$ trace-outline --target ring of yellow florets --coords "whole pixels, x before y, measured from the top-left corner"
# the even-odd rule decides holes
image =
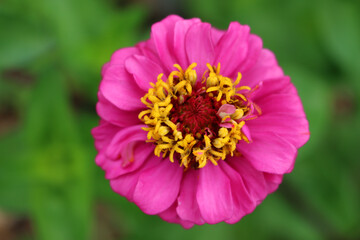
[[[139,118],[148,126],[142,129],[148,132],[147,136],[148,142],[153,142],[156,146],[154,152],[156,156],[161,156],[161,152],[164,158],[169,154],[170,161],[178,160],[181,166],[187,167],[201,168],[205,166],[209,160],[216,166],[219,159],[224,160],[228,154],[232,156],[236,153],[236,144],[241,140],[249,142],[247,136],[243,133],[242,129],[245,123],[244,117],[249,111],[249,102],[245,95],[238,92],[243,90],[248,91],[252,90],[248,86],[237,87],[242,77],[241,72],[235,81],[227,77],[220,75],[220,64],[216,67],[207,64],[208,69],[203,75],[202,82],[197,82],[196,63],[192,63],[185,71],[177,64],[173,65],[178,70],[171,72],[166,81],[163,81],[163,74],[159,74],[156,83],[150,83],[152,86],[141,100],[148,108],[140,113]],[[217,112],[219,123],[212,127],[204,126],[201,132],[192,132],[191,126],[178,121],[179,117],[175,117],[175,113],[180,116],[184,112],[179,110],[189,99],[199,97],[199,101],[206,98],[207,107],[212,109]],[[230,113],[225,111],[221,112],[218,108],[225,105],[230,106],[235,110]],[[173,109],[175,105],[178,109]]]

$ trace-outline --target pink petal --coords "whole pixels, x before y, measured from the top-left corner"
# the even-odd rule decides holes
[[[225,118],[223,117],[228,116],[234,113],[235,113],[236,109],[237,108],[233,105],[227,104],[223,104],[218,110],[217,115],[221,117],[221,118]]]
[[[148,58],[162,66],[162,68],[165,68],[160,59],[159,55],[158,55],[156,47],[154,43],[154,39],[148,39],[150,40],[143,41],[138,43],[136,46],[139,50],[140,51],[140,55],[142,55]]]
[[[144,163],[141,168],[133,172],[123,175],[119,176],[118,178],[112,179],[110,181],[110,185],[114,192],[126,197],[129,201],[134,201],[134,192],[140,176],[143,172],[158,165],[159,165],[162,160],[161,158],[154,155],[150,155],[150,156]]]
[[[111,123],[120,127],[124,127],[140,123],[140,121],[138,118],[138,113],[133,111],[125,111],[118,108],[105,98],[103,96],[101,92],[99,92],[98,95],[99,100],[97,104],[96,105],[96,109],[99,116],[103,119]]]
[[[177,205],[177,204],[175,201],[174,204],[163,212],[159,213],[159,217],[168,222],[173,223],[181,224],[185,229],[189,229],[194,226],[194,223],[185,220],[179,217],[176,211]]]
[[[260,82],[259,85],[260,86],[251,96],[253,101],[256,102],[261,99],[268,96],[275,94],[279,94],[281,93],[297,95],[297,91],[296,90],[291,82],[290,77],[286,76],[284,76],[279,78],[269,79],[264,82]]]
[[[142,142],[132,142],[136,145],[133,147],[128,147],[124,149],[131,151],[127,154],[122,154],[121,158],[116,160],[108,159],[102,166],[102,168],[106,173],[105,178],[110,179],[116,178],[121,175],[129,173],[134,171],[141,167],[145,160],[148,159],[151,154],[153,154],[154,148],[154,144],[149,144]]]
[[[263,173],[255,169],[245,158],[241,157],[232,157],[234,158],[229,158],[227,162],[233,169],[237,171],[242,178],[246,189],[256,204],[258,204],[266,197],[269,192],[267,182],[265,178]]]
[[[140,90],[134,81],[133,77],[129,74],[122,68],[116,65],[109,66],[103,79],[100,85],[100,90],[104,97],[113,104],[117,107],[123,110],[133,110],[142,109],[145,107],[140,99],[145,93],[144,91]]]
[[[102,76],[104,76],[109,66],[114,65],[118,65],[118,66],[123,68],[124,66],[125,60],[129,57],[135,54],[139,54],[139,50],[134,47],[129,47],[127,48],[123,48],[116,51],[115,51],[111,57],[111,58],[110,62],[104,64],[103,68],[102,69]]]
[[[149,169],[145,171],[140,175],[139,180],[136,186],[134,194],[134,201],[145,213],[150,214],[157,214],[165,210],[171,206],[177,198],[179,192],[180,184],[182,178],[183,170],[177,163],[172,163],[167,159],[163,159],[161,163],[157,166],[153,168]]]
[[[262,51],[263,44],[261,38],[255,35],[251,34],[250,34],[248,38],[248,49],[246,57],[243,60],[239,65],[238,67],[238,71],[242,73],[246,72],[254,66],[258,60],[259,57]],[[237,74],[236,70],[233,74]]]
[[[99,151],[107,146],[111,141],[113,137],[121,128],[112,124],[109,123],[103,120],[101,120],[99,126],[96,127],[91,130],[91,134],[92,134],[95,140],[95,148]]]
[[[196,198],[197,187],[199,179],[198,178],[198,171],[193,169],[189,169],[184,175],[178,199],[178,205],[176,210],[181,219],[187,220],[193,222],[197,224],[204,224],[204,220],[202,218]]]
[[[135,126],[128,127],[123,129],[116,134],[113,138],[106,150],[106,156],[114,160],[118,159],[120,157],[120,153],[124,150],[123,149],[127,147],[129,143],[136,141],[140,141],[140,140],[144,142],[147,138],[147,134],[144,130],[140,129],[147,126],[145,125],[133,125]]]
[[[197,199],[199,206],[201,214],[206,222],[210,224],[214,224],[228,219],[232,217],[233,213],[233,203],[231,187],[229,178],[225,175],[223,171],[218,166],[214,166],[212,163],[208,163],[205,167],[199,170],[199,183],[197,193]]]
[[[278,188],[280,183],[281,183],[283,179],[283,175],[264,173],[265,180],[266,180],[269,192],[269,193],[273,192]]]
[[[150,82],[156,83],[155,82],[157,81],[157,77],[159,74],[164,72],[160,66],[159,65],[148,58],[143,56],[138,55],[134,55],[126,60],[125,65],[126,66],[126,70],[133,75],[135,80],[137,84],[142,90],[147,91],[151,87]]]
[[[296,147],[284,139],[278,136],[277,134],[269,132],[255,132],[251,131],[252,135],[253,142],[247,143],[240,141],[237,146],[238,151],[240,151],[244,156],[257,170],[270,173],[281,174],[287,173],[291,171],[294,164],[297,151]]]
[[[174,32],[174,52],[176,56],[177,60],[177,63],[184,69],[185,69],[192,63],[188,62],[188,61],[185,49],[185,37],[187,32],[192,25],[201,22],[200,19],[195,18],[193,19],[185,20],[176,22]]]
[[[262,132],[262,131],[275,133],[281,137],[285,139],[298,148],[300,147],[308,141],[310,135],[309,134],[308,122],[305,117],[300,116],[300,117],[282,113],[280,114],[275,113],[273,114],[263,115],[256,119],[247,122],[248,127],[250,128],[252,132]]]
[[[225,32],[224,30],[220,30],[215,28],[211,28],[211,33],[213,45],[216,46],[221,38],[224,34]]]
[[[163,64],[167,69],[170,73],[173,69],[173,66],[176,62],[173,46],[174,46],[174,29],[176,22],[183,20],[181,17],[175,15],[171,15],[166,18],[160,22],[154,24],[151,29],[151,39],[153,40],[157,50],[157,52]]]
[[[242,79],[241,84],[247,86],[253,87],[259,83],[259,82],[268,80],[269,79],[278,78],[284,76],[282,69],[279,67],[275,56],[270,50],[266,49],[262,49],[262,50],[258,59],[256,63],[252,68],[245,72],[242,72]]]
[[[110,64],[113,65],[118,65],[124,67],[124,66],[126,59],[134,55],[139,54],[140,54],[140,51],[135,47],[130,47],[126,48],[123,48],[116,51],[115,51],[111,57]]]
[[[273,94],[258,100],[258,101],[255,103],[259,105],[262,111],[262,115],[260,116],[279,114],[283,114],[291,116],[304,117],[305,117],[305,114],[303,110],[302,104],[299,97],[297,95],[289,94]]]
[[[243,26],[236,22],[231,22],[228,29],[219,41],[215,49],[215,54],[216,52],[214,64],[221,63],[221,74],[225,76],[231,76],[234,71],[236,71],[239,63],[242,62],[247,54],[248,48],[248,40],[250,29],[248,26]]]
[[[233,198],[233,209],[234,215],[229,219],[225,222],[232,224],[238,222],[242,217],[251,212],[255,209],[256,203],[252,197],[248,192],[245,187],[242,177],[230,166],[224,161],[219,161],[219,165],[226,174],[230,180],[231,186],[231,190]]]
[[[214,64],[214,48],[211,35],[211,25],[207,23],[198,23],[191,26],[188,31],[186,35],[185,43],[185,47],[188,58],[188,62],[191,63],[195,62],[199,65],[195,68],[200,78],[206,69],[206,64],[208,63],[212,65]]]

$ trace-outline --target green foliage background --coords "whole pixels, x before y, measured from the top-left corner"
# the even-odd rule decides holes
[[[80,240],[85,239],[243,239],[360,239],[360,163],[359,159],[360,143],[360,1],[313,0],[301,1],[277,0],[229,1],[207,0],[165,1],[67,0],[1,0],[0,5],[0,239]],[[116,49],[133,45],[140,40],[148,39],[151,24],[172,13],[177,13],[185,18],[198,17],[216,27],[225,29],[231,20],[250,25],[252,32],[262,37],[265,46],[275,53],[286,74],[292,77],[302,99],[310,123],[311,137],[309,142],[300,150],[294,171],[286,176],[278,191],[270,196],[252,213],[233,225],[224,224],[197,226],[188,231],[179,226],[164,222],[156,216],[145,215],[134,205],[111,191],[102,171],[94,163],[95,152],[90,131],[98,122],[95,107],[101,67]]]

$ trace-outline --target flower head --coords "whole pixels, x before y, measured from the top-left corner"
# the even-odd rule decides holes
[[[97,111],[101,118],[99,126],[92,130],[98,152],[96,163],[103,168],[113,190],[136,204],[147,214],[157,214],[166,221],[178,223],[188,228],[196,224],[225,222],[234,223],[250,212],[270,193],[276,190],[284,174],[292,171],[297,151],[309,138],[308,123],[295,88],[279,66],[272,52],[262,48],[262,41],[258,36],[251,34],[249,27],[232,21],[227,31],[217,30],[197,19],[186,20],[173,15],[153,25],[150,39],[130,48],[120,49],[114,53],[109,63],[104,65],[98,96]]]

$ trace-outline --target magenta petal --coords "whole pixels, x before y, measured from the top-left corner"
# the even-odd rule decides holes
[[[162,160],[161,158],[154,155],[152,155],[147,159],[139,170],[123,175],[122,175],[117,178],[113,179],[110,180],[110,185],[114,192],[126,197],[129,201],[134,201],[134,192],[140,176],[144,171],[150,168],[152,168],[158,165],[159,165]]]
[[[100,125],[96,127],[91,130],[91,134],[92,134],[95,140],[95,148],[99,151],[107,147],[107,146],[111,141],[114,136],[121,128],[119,127],[102,120],[101,122],[100,120]]]
[[[149,59],[143,56],[138,55],[134,55],[126,60],[125,64],[126,68],[127,71],[133,75],[135,80],[137,84],[142,90],[147,91],[151,87],[150,82],[156,83],[157,77],[160,73],[164,72],[160,66],[156,63]]]
[[[235,223],[241,219],[242,217],[251,212],[255,209],[256,203],[252,197],[247,191],[242,178],[237,172],[224,161],[219,161],[219,165],[229,178],[230,180],[233,199],[233,209],[234,215],[229,219],[225,221],[232,224]]]
[[[288,173],[293,167],[297,151],[296,147],[276,134],[267,132],[252,132],[252,136],[253,142],[251,143],[239,142],[237,146],[238,151],[242,153],[257,170],[270,173],[281,174]]]
[[[122,152],[124,148],[126,148],[129,143],[142,140],[144,143],[147,138],[147,135],[145,131],[140,128],[145,127],[147,126],[145,125],[136,125],[123,129],[116,134],[110,143],[106,150],[106,156],[114,160],[118,159],[120,157],[120,153]]]
[[[129,154],[123,154],[120,159],[114,160],[109,159],[102,165],[103,171],[104,169],[106,173],[105,178],[110,179],[116,178],[121,175],[132,172],[138,169],[151,154],[153,154],[154,148],[153,144],[147,144],[142,142],[138,142],[134,147],[128,145],[128,147],[124,149],[130,151]]]
[[[168,208],[173,204],[177,197],[179,192],[180,184],[182,178],[183,170],[178,164],[169,162],[169,159],[163,159],[163,161],[157,166],[151,169],[145,171],[140,175],[138,183],[136,186],[134,194],[134,201],[145,213],[150,214],[157,214],[163,211]]]
[[[200,19],[193,18],[195,19],[192,19],[181,21],[176,22],[174,32],[174,52],[176,56],[178,61],[177,63],[184,69],[185,69],[192,63],[189,63],[187,57],[185,49],[185,37],[187,32],[192,25],[200,22]]]
[[[308,121],[303,117],[293,116],[285,114],[268,114],[270,115],[265,115],[253,120],[254,121],[249,121],[247,125],[252,129],[252,132],[256,132],[263,131],[276,133],[276,134],[285,139],[298,148],[307,142],[310,136],[308,126]]]
[[[242,84],[248,86],[252,87],[256,86],[259,82],[268,80],[269,79],[278,78],[284,76],[282,69],[279,67],[275,56],[271,51],[266,49],[262,49],[262,50],[259,57],[256,62],[253,66],[252,68],[245,72],[242,72]]]
[[[201,215],[196,197],[197,188],[199,179],[198,178],[198,171],[193,169],[189,169],[184,175],[181,185],[181,187],[178,199],[177,213],[182,219],[187,220],[193,222],[197,224],[203,224],[204,222]]]
[[[283,114],[291,116],[304,117],[305,117],[301,102],[298,96],[291,94],[274,94],[265,98],[265,97],[260,100],[257,101],[257,103],[260,107],[264,116],[266,115]]]
[[[250,34],[248,40],[248,49],[247,54],[243,61],[238,65],[239,71],[242,73],[246,72],[254,66],[254,65],[257,61],[261,53],[263,45],[262,39],[256,35]]]
[[[274,174],[264,173],[264,176],[267,183],[269,193],[273,192],[277,189],[279,185],[282,181],[283,179],[283,175],[279,174]]]
[[[103,79],[100,85],[100,90],[104,97],[113,104],[117,107],[123,110],[133,110],[140,109],[144,108],[144,104],[141,102],[140,98],[144,95],[144,91],[140,90],[134,81],[133,77],[122,68],[116,65],[109,66]]]
[[[197,199],[199,206],[201,214],[206,222],[210,224],[214,224],[228,219],[232,217],[233,213],[233,203],[231,187],[229,178],[225,175],[219,166],[215,166],[211,163],[208,163],[204,168],[200,169],[199,174],[199,183],[197,193]]]
[[[176,22],[183,20],[180,16],[172,15],[159,22],[153,25],[151,29],[151,38],[154,42],[159,56],[163,64],[168,70],[170,73],[173,69],[173,65],[176,63],[175,59],[173,45],[174,47],[174,29]]]
[[[96,105],[96,109],[99,116],[103,119],[115,125],[122,127],[130,126],[136,124],[140,124],[141,122],[138,118],[138,113],[133,111],[125,111],[118,108],[105,98],[103,97],[101,92],[99,92],[98,96],[99,100],[97,104]]]
[[[219,41],[215,49],[215,54],[216,52],[214,64],[221,63],[221,74],[225,76],[232,76],[232,73],[237,70],[238,63],[242,62],[247,54],[248,48],[248,38],[250,29],[247,25],[243,26],[236,22],[231,22],[228,29]]]
[[[159,217],[160,217],[164,220],[172,223],[176,223],[180,224],[186,229],[188,229],[194,226],[194,223],[185,220],[179,217],[176,211],[177,205],[177,204],[175,201],[174,204],[163,212],[159,213]]]
[[[133,47],[129,47],[127,48],[120,49],[116,51],[115,51],[111,57],[110,64],[111,65],[118,65],[124,67],[125,61],[127,58],[140,53],[140,52],[137,48]]]
[[[242,157],[232,157],[234,158],[230,158],[228,163],[233,169],[237,171],[242,178],[244,183],[244,185],[247,190],[247,191],[256,203],[257,204],[258,204],[266,197],[269,192],[268,187],[266,180],[264,176],[264,173],[257,170],[244,158]]]
[[[188,58],[189,63],[197,62],[196,71],[201,74],[207,69],[206,64],[208,63],[212,65],[214,64],[214,48],[211,35],[211,25],[207,23],[198,23],[190,27],[186,35],[185,43],[185,47]],[[200,77],[203,75],[199,75],[199,79]]]

